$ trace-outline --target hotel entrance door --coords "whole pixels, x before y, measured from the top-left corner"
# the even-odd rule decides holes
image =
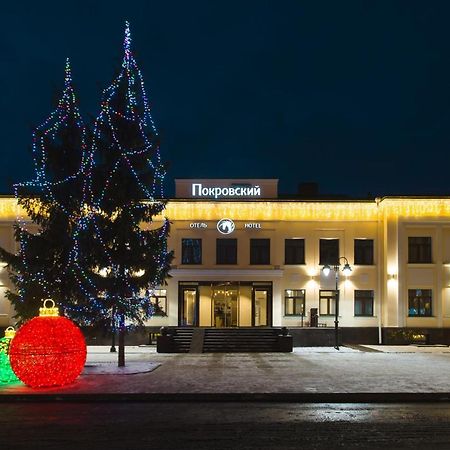
[[[212,301],[212,315],[213,313],[212,322],[214,327],[234,327],[238,326],[238,309],[239,287],[229,283],[213,286],[212,287],[211,299]]]
[[[242,281],[181,281],[179,285],[179,326],[208,327],[249,327],[272,326],[272,282]]]
[[[254,302],[253,303],[253,326],[268,326],[268,307],[269,290],[266,288],[259,288],[254,288],[253,293]]]
[[[180,287],[180,298],[179,321],[179,325],[184,326],[198,326],[198,286],[184,286]]]

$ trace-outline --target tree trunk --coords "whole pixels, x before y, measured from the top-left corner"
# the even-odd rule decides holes
[[[113,307],[112,310],[112,318],[111,322],[112,336],[112,341],[111,345],[110,352],[116,352],[115,342],[116,332],[116,322],[115,311],[115,307]]]
[[[119,322],[118,343],[118,366],[120,367],[124,367],[125,365],[125,321],[124,314],[120,312],[119,318]]]

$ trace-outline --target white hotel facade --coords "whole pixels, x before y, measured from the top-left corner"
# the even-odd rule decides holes
[[[450,197],[386,197],[367,200],[330,200],[304,199],[287,200],[278,198],[277,180],[194,180],[178,179],[175,198],[168,201],[165,214],[172,222],[169,248],[174,250],[175,258],[167,285],[155,291],[155,298],[168,315],[153,317],[147,325],[154,329],[164,326],[217,327],[241,327],[286,326],[293,332],[333,328],[335,316],[336,282],[333,270],[327,277],[322,270],[325,265],[348,262],[352,270],[350,276],[338,275],[339,321],[344,341],[384,343],[413,340],[418,334],[431,342],[450,343]],[[14,198],[4,197],[0,201],[0,245],[12,251],[15,247],[12,224],[20,213]],[[0,327],[12,325],[14,313],[3,292],[11,285],[4,268],[0,275]]]

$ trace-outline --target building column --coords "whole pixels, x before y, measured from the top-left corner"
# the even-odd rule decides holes
[[[385,258],[384,264],[385,272],[383,277],[386,288],[386,294],[383,309],[383,322],[385,326],[392,327],[402,326],[402,322],[401,318],[402,310],[399,303],[399,294],[401,279],[404,274],[400,273],[399,260],[399,229],[397,217],[387,217],[384,222],[385,250],[384,252]]]

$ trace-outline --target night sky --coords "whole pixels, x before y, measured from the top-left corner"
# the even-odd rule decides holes
[[[11,183],[32,179],[31,129],[48,116],[62,87],[65,57],[71,57],[74,82],[85,121],[97,116],[101,90],[109,85],[121,62],[124,21],[130,20],[134,54],[143,74],[152,105],[153,116],[162,137],[161,155],[171,164],[166,181],[168,196],[173,195],[173,178],[280,178],[280,192],[294,193],[300,181],[318,181],[323,193],[365,196],[409,194],[450,194],[450,1],[368,1],[233,0],[223,1],[77,1],[14,2],[14,6],[2,4],[1,53],[1,139],[0,192],[11,193]]]

